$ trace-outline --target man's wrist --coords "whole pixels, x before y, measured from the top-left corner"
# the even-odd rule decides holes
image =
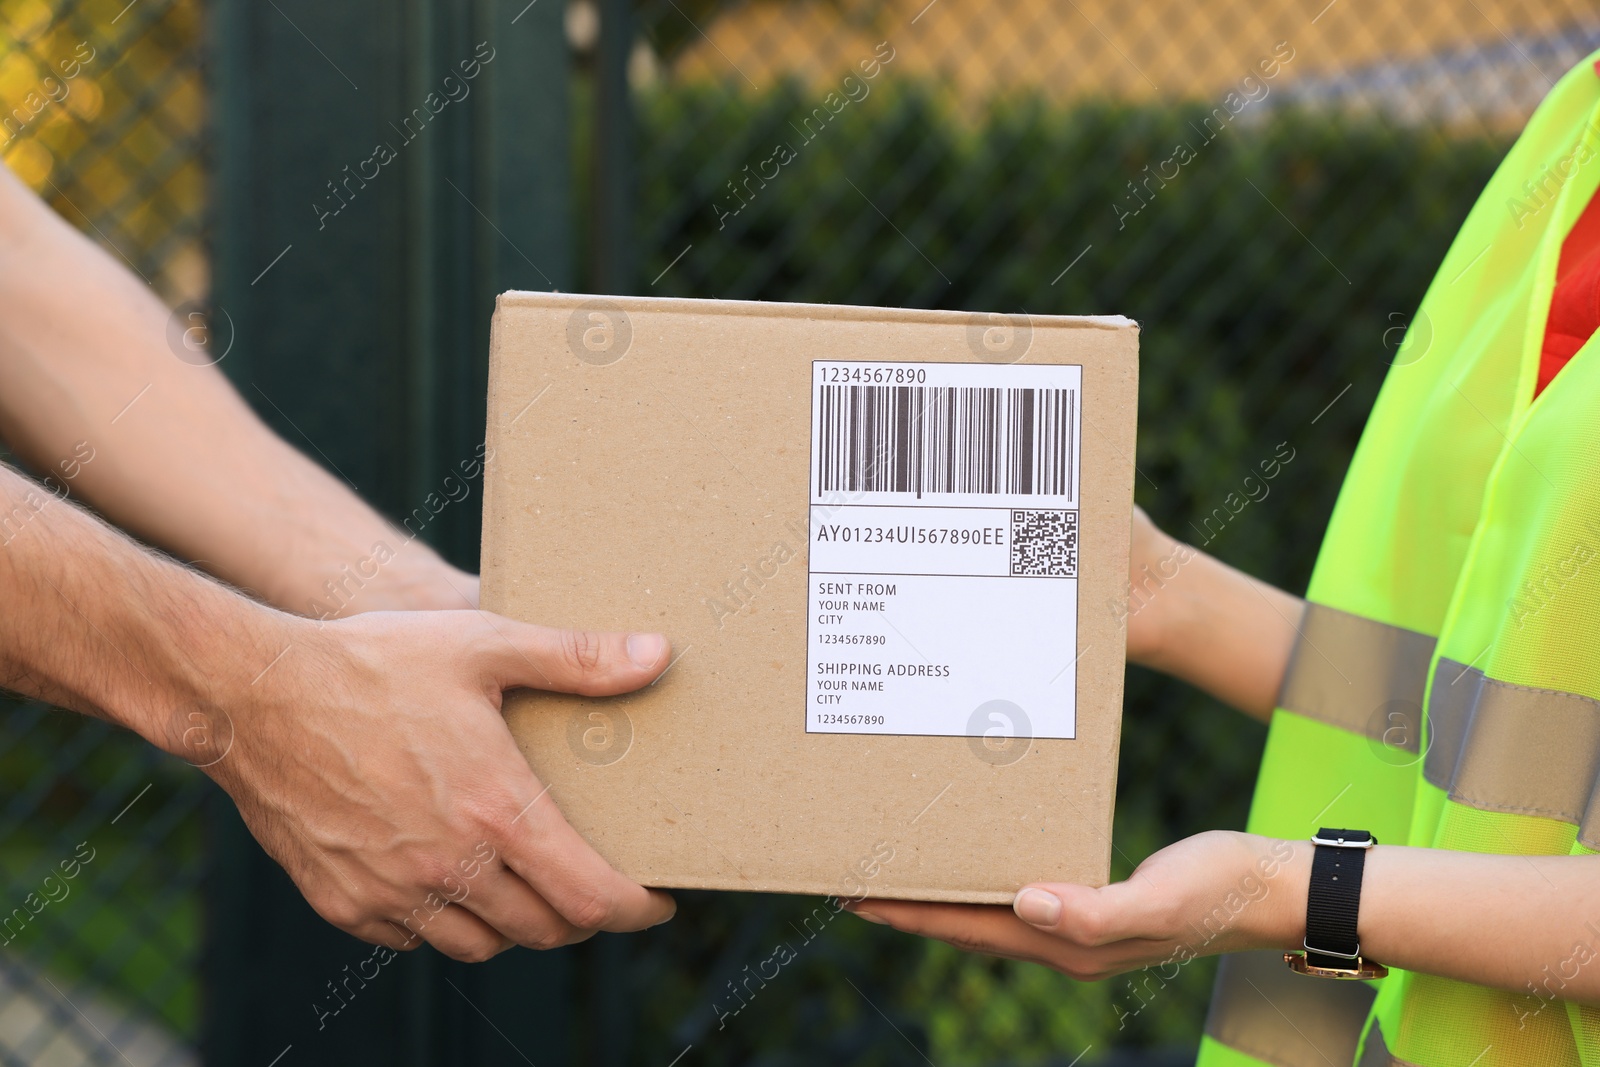
[[[0,620],[0,679],[9,687],[119,724],[166,750],[182,754],[191,713],[205,716],[238,700],[284,646],[283,631],[293,620],[185,567],[144,549],[87,513],[10,470],[0,467],[0,505],[14,510],[0,555],[0,597],[8,606]]]
[[[248,718],[262,679],[288,656],[293,645],[316,628],[311,624],[250,600],[190,572],[162,596],[163,606],[151,606],[144,643],[154,674],[129,677],[123,698],[111,710],[115,719],[161,749],[203,768],[210,766],[231,748],[233,732],[241,720]]]
[[[369,604],[356,604],[352,613],[371,610],[460,610],[478,608],[479,581],[477,576],[452,566],[430,550],[427,558],[404,570],[397,570],[388,583],[376,590]]]
[[[303,591],[272,598],[277,606],[304,616],[324,621],[374,611],[409,610],[468,610],[478,606],[478,578],[447,563],[427,545],[413,541],[391,550],[386,542],[377,542],[369,553],[352,562],[346,561],[303,570],[297,580]]]

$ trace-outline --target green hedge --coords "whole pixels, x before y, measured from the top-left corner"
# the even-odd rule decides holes
[[[1137,498],[1162,525],[1249,572],[1301,592],[1350,455],[1399,335],[1453,234],[1506,146],[1366,120],[1289,111],[1245,112],[1207,143],[1197,133],[1206,108],[1091,103],[1066,109],[1023,97],[974,116],[944,105],[937,89],[879,86],[867,100],[848,106],[808,143],[794,127],[821,95],[791,84],[762,95],[732,96],[712,87],[665,90],[642,101],[641,276],[652,294],[1056,313],[1122,313],[1143,326]],[[1213,963],[1192,963],[1165,989],[1138,976],[1085,987],[1038,968],[964,957],[845,917],[722,1031],[711,1015],[711,997],[814,902],[686,894],[679,921],[650,936],[636,970],[647,1046],[672,1049],[694,1040],[696,1063],[922,1063],[913,1043],[940,1065],[1068,1062],[1091,1043],[1087,1064],[1112,1047],[1194,1044],[1202,1023]],[[1116,824],[1116,876],[1165,843],[1206,828],[1243,826],[1264,730],[1181,685],[1136,669],[1130,670]],[[1284,442],[1294,453],[1263,497],[1202,526]],[[1129,182],[1155,172],[1181,142],[1194,154],[1131,215]],[[781,143],[778,174],[736,202],[726,183],[760,172]]]

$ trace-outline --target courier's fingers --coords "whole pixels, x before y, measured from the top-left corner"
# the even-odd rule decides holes
[[[1018,919],[1011,910],[1002,907],[871,900],[852,905],[850,909],[865,917],[869,916],[902,931],[940,940],[964,951],[1041,964],[1081,981],[1095,981],[1167,957],[1170,946],[1134,940],[1091,949],[1035,928]]]
[[[1019,922],[1007,908],[982,905],[931,903],[893,900],[867,900],[849,905],[849,910],[860,916],[891,926],[900,931],[944,941],[964,951],[1042,962],[1057,948],[1049,937]]]
[[[495,627],[502,639],[492,645],[492,667],[502,689],[524,687],[594,696],[626,693],[648,684],[661,674],[670,660],[670,643],[659,633],[631,633],[557,629],[496,618]]]
[[[1132,938],[1159,939],[1164,932],[1157,929],[1159,917],[1154,911],[1157,893],[1151,881],[1136,875],[1133,879],[1096,889],[1080,885],[1057,883],[1037,883],[1024,887],[1014,899],[1013,908],[1015,915],[1034,928],[1080,946],[1096,947]]]

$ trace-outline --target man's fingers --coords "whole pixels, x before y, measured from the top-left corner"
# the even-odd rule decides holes
[[[494,648],[494,663],[501,689],[523,687],[593,696],[612,695],[635,690],[655,680],[670,663],[670,643],[661,633],[631,633],[557,629],[496,619],[497,638]]]
[[[383,946],[396,952],[404,952],[414,950],[424,943],[422,938],[413,936],[400,924],[392,920],[373,920],[342,930],[370,944]]]
[[[644,888],[616,872],[564,823],[551,836],[562,842],[554,847],[540,847],[521,854],[508,849],[504,861],[568,922],[581,931],[629,932],[646,929],[668,921],[675,914],[676,904],[668,893]]]
[[[446,955],[455,960],[471,963],[485,962],[513,945],[512,940],[463,908],[449,904],[421,929],[422,938]]]
[[[514,941],[458,906],[448,904],[436,913],[428,916],[425,921],[418,921],[414,913],[404,921],[372,921],[347,931],[367,942],[382,945],[396,951],[412,951],[426,942],[453,959],[465,962],[483,962],[512,946]]]
[[[467,897],[459,901],[459,905],[469,911],[517,944],[536,950],[547,950],[586,940],[594,931],[580,930],[570,923],[513,871],[496,863],[493,868],[484,870]]]
[[[644,929],[669,920],[675,912],[675,902],[664,892],[645,889],[616,872],[567,823],[550,797],[542,796],[522,811],[498,837],[502,862],[576,932],[620,932]],[[490,616],[499,639],[494,655],[496,682],[502,688],[526,687],[591,696],[613,695],[634,690],[658,678],[670,663],[671,645],[662,634],[564,630],[525,624]]]
[[[501,850],[501,860],[567,921],[579,930],[621,932],[644,929],[668,921],[675,912],[675,903],[667,893],[645,889],[617,872],[567,823],[548,795],[526,808]]]
[[[578,843],[593,856],[592,861],[566,853],[554,858],[546,851],[542,858],[522,859],[508,852],[505,862],[569,923],[579,931],[631,932],[650,928],[670,920],[676,912],[676,902],[665,892],[642,887],[616,872],[578,839]]]

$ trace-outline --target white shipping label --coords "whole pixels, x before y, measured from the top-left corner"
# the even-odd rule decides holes
[[[813,363],[806,721],[808,732],[965,736],[993,741],[1014,737],[1073,738],[1075,733],[1078,516],[1082,367],[1068,366],[820,361]]]

